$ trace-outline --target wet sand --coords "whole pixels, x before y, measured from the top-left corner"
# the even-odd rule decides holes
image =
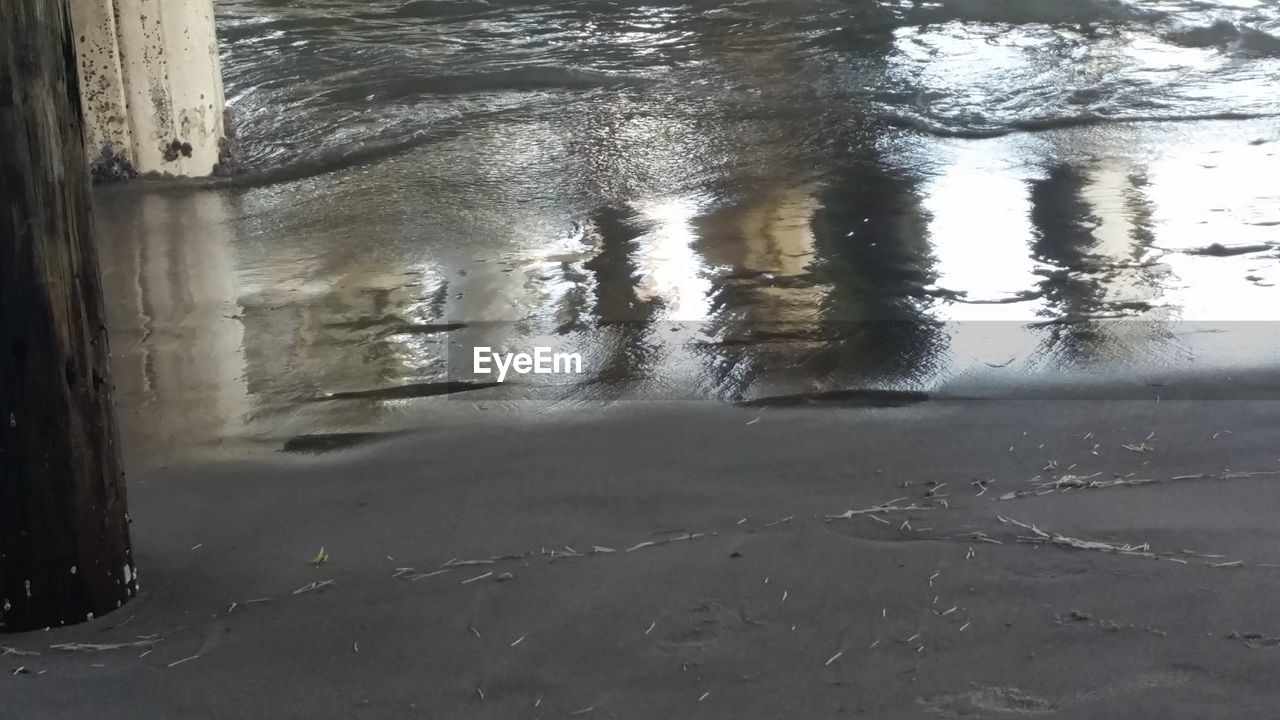
[[[1280,584],[1280,537],[1271,510],[1280,502],[1280,405],[1270,401],[1041,401],[929,402],[898,408],[748,409],[705,403],[633,403],[571,413],[494,412],[459,400],[434,399],[438,419],[421,430],[332,452],[272,454],[134,470],[130,501],[143,594],[122,611],[78,627],[3,638],[0,718],[159,718],[876,717],[1244,718],[1270,715],[1280,622],[1272,598]],[[1149,547],[1129,554],[1022,541],[1037,535],[1000,517],[1080,540]],[[1158,482],[1007,497],[1061,476]],[[58,643],[139,643],[103,651],[53,649]],[[892,505],[922,508],[825,518],[898,500]],[[329,562],[311,565],[322,545]]]

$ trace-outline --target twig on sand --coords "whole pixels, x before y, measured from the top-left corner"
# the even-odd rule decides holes
[[[648,635],[655,629],[656,625],[656,621],[653,621],[649,627],[648,627],[644,633],[644,635]]]
[[[149,647],[159,641],[159,637],[148,637],[133,641],[120,643],[65,643],[50,645],[51,649],[67,652],[102,652],[133,648]]]
[[[439,575],[450,572],[453,568],[445,568],[425,573],[419,573],[415,568],[406,567],[404,568],[398,568],[392,577],[395,578],[404,578],[410,581],[415,581]]]
[[[191,656],[170,663],[165,667],[172,668],[185,663],[196,659],[200,657],[198,654]]]
[[[625,552],[630,552],[649,547],[687,541],[706,537],[705,533],[685,533],[680,535],[662,540],[656,541],[648,541],[642,542],[627,549]]]
[[[323,589],[323,588],[336,585],[336,581],[332,579],[320,581],[315,581],[292,592],[292,594],[297,595]]]
[[[843,651],[839,651],[824,663],[824,667],[829,666],[840,658],[844,653]]]
[[[857,510],[851,509],[839,515],[827,515],[825,520],[851,519],[855,517],[864,515],[871,516],[888,513],[897,512],[926,511],[934,508],[916,504],[904,505],[897,504],[908,500],[904,497],[895,499],[884,503],[867,508]]]
[[[1159,482],[1155,479],[1120,477],[1110,480],[1097,480],[1103,473],[1096,473],[1088,476],[1063,475],[1053,480],[1039,483],[1037,486],[1044,489],[1098,489],[1122,486],[1137,486]]]
[[[490,571],[463,581],[460,584],[464,585],[476,582],[483,579],[493,576],[494,572]]]
[[[18,656],[37,656],[41,654],[38,652],[21,650],[8,646],[0,646],[0,656],[5,656],[9,655]]]
[[[1140,545],[1111,543],[1086,540],[1044,531],[1034,525],[1030,525],[1011,518],[997,515],[1001,523],[1019,527],[1031,532],[1032,536],[1019,536],[1017,541],[1032,544],[1051,544],[1070,549],[1089,550],[1171,561],[1184,565],[1190,564],[1186,559],[1175,557],[1170,553],[1153,553],[1149,544],[1144,543]],[[1211,564],[1211,568],[1235,568],[1244,566],[1244,561],[1238,560]],[[1222,556],[1201,555],[1192,551],[1183,550],[1182,554],[1206,558],[1221,558]]]
[[[570,713],[571,716],[575,716],[585,714],[591,712],[595,709],[593,705]]]
[[[450,568],[464,566],[491,565],[496,561],[491,559],[471,560],[460,560],[454,557],[439,567],[444,568]]]
[[[1046,532],[1033,525],[1027,524],[1014,519],[1001,516],[997,516],[998,520],[1003,524],[1016,526],[1032,532],[1032,536],[1019,536],[1018,541],[1033,544],[1041,544],[1048,543],[1067,548],[1083,550],[1090,550],[1152,558],[1156,558],[1160,556],[1150,552],[1150,546],[1146,543],[1139,545],[1109,543],[1085,540],[1059,534]]]

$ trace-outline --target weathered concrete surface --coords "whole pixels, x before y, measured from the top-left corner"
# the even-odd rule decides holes
[[[113,0],[78,0],[70,5],[73,26],[76,30],[77,67],[81,102],[84,116],[85,140],[92,174],[96,180],[125,179],[134,175],[132,137],[127,115],[127,107],[116,28]]]
[[[193,177],[213,175],[226,163],[225,103],[219,61],[212,0],[87,0],[75,3],[73,22],[77,33],[81,93],[87,121],[86,136],[96,178],[130,177],[135,173]]]

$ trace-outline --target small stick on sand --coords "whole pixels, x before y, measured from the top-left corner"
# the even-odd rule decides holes
[[[465,585],[493,576],[494,573],[491,571],[478,576],[463,581],[459,584]]]
[[[194,655],[189,657],[169,663],[166,667],[168,668],[172,668],[182,664],[196,659],[200,657],[199,655]]]
[[[145,638],[130,642],[106,644],[86,643],[65,643],[50,645],[51,649],[67,652],[102,652],[133,648],[149,647],[157,642],[159,638]]]
[[[680,535],[659,541],[648,541],[642,542],[626,550],[626,552],[631,552],[641,549],[658,545],[662,545],[698,539],[706,537],[706,533],[685,533]]]
[[[904,497],[895,499],[884,503],[867,508],[856,510],[851,509],[839,515],[827,515],[825,520],[851,519],[856,516],[863,515],[873,516],[880,514],[895,512],[924,511],[931,510],[931,507],[912,504],[903,506],[897,504],[908,499]],[[940,485],[932,490],[936,490]]]
[[[513,648],[517,646],[523,642],[526,636],[522,635],[508,646]]]
[[[827,660],[823,667],[829,666],[840,658],[844,654],[843,651],[840,651]]]
[[[705,700],[709,697],[711,693],[708,691],[709,692],[705,692],[698,698],[697,702],[701,702]]]
[[[459,560],[455,558],[450,560],[439,567],[446,568],[465,566],[490,565],[494,564],[494,560]]]
[[[469,625],[468,630],[478,638],[481,638],[481,635],[477,628],[473,625]]]
[[[649,627],[648,627],[644,633],[647,637],[656,627],[656,621],[653,621]]]
[[[0,646],[0,656],[12,655],[15,656],[37,656],[41,654],[39,652],[19,650],[15,648],[7,646]]]
[[[297,595],[322,589],[336,584],[336,581],[331,579],[313,582],[294,591],[292,594]]]
[[[414,575],[408,579],[411,581],[416,581],[427,578],[450,572],[452,570],[448,568],[445,569],[437,570],[431,572]]]

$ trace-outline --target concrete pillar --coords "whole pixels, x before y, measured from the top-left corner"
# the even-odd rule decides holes
[[[85,143],[93,178],[99,181],[132,177],[134,173],[133,144],[128,118],[112,0],[75,0],[70,5],[78,58],[78,79],[85,130]]]
[[[139,173],[191,177],[208,176],[226,170],[231,159],[224,114],[225,106],[214,21],[213,0],[76,0],[73,4],[80,63],[80,89],[87,122],[86,134],[95,176],[113,178]]]

